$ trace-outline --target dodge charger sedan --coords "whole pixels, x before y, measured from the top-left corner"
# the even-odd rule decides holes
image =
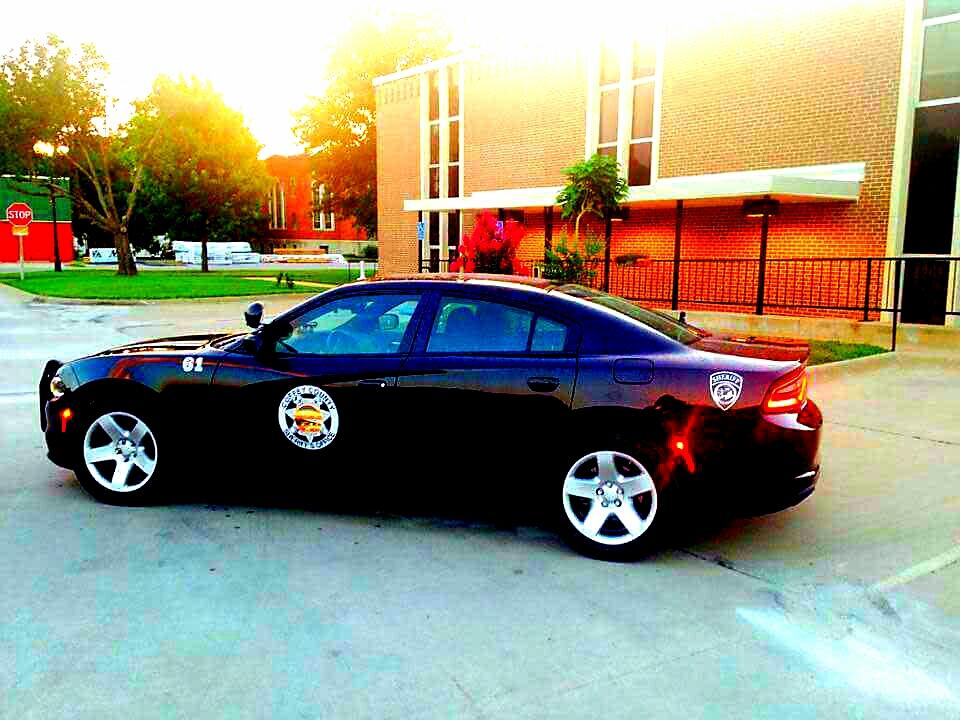
[[[714,336],[660,313],[582,286],[500,276],[414,275],[361,281],[324,292],[264,324],[259,302],[246,311],[247,333],[175,337],[130,344],[69,362],[48,361],[40,384],[41,420],[51,461],[74,471],[86,492],[104,502],[128,505],[152,503],[169,494],[178,479],[203,480],[193,463],[202,448],[220,447],[241,460],[244,473],[259,482],[289,484],[360,496],[390,488],[484,496],[549,513],[567,542],[589,556],[614,559],[632,557],[648,549],[669,516],[677,516],[691,496],[715,494],[766,513],[795,505],[813,493],[818,477],[821,413],[808,397],[804,346]]]

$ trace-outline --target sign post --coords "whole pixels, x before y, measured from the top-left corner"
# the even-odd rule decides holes
[[[19,245],[19,262],[20,280],[24,281],[24,261],[23,238],[28,235],[28,229],[33,217],[33,211],[26,203],[20,202],[14,202],[8,206],[6,213],[6,217],[12,228],[13,235],[18,237]]]

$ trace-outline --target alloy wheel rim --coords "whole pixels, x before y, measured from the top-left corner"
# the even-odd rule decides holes
[[[145,422],[130,413],[120,412],[109,412],[94,420],[88,428],[83,442],[83,456],[86,469],[98,484],[113,492],[131,492],[142,488],[155,474],[158,452],[155,436]]]
[[[639,461],[627,454],[615,451],[597,451],[586,455],[574,462],[566,476],[563,487],[563,503],[568,520],[575,529],[591,541],[604,545],[622,545],[637,539],[650,529],[657,512],[657,490],[651,475]]]

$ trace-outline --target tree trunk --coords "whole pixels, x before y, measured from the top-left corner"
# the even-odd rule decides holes
[[[117,274],[131,276],[136,275],[138,271],[131,249],[128,235],[126,229],[121,229],[114,232],[114,241],[117,254],[118,263]]]
[[[202,259],[201,268],[201,272],[209,272],[208,253],[207,237],[205,235],[201,240],[201,261]]]
[[[575,221],[574,236],[574,250],[579,251],[580,247],[580,225],[582,217],[589,212],[585,209],[580,211],[576,217]]]

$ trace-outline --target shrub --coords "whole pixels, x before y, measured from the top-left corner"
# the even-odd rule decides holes
[[[585,240],[583,254],[577,249],[570,250],[568,246],[568,238],[566,232],[563,232],[559,241],[552,249],[546,249],[543,276],[556,282],[587,284],[598,274],[591,266],[602,250],[604,244],[592,234],[588,234]]]
[[[499,230],[497,218],[491,213],[485,212],[477,215],[475,227],[470,235],[464,235],[458,250],[458,257],[450,265],[451,271],[508,274],[528,274],[516,256],[520,242],[525,234],[525,230],[521,224],[515,221],[505,221]]]
[[[377,260],[379,254],[378,245],[368,244],[363,249],[362,255],[364,259],[369,260]]]

